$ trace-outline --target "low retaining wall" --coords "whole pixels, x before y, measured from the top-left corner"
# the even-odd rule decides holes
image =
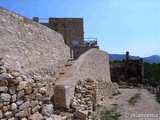
[[[78,58],[76,62],[72,65],[68,72],[60,79],[59,79],[55,85],[54,90],[54,103],[56,107],[70,108],[70,104],[71,100],[74,95],[75,87],[76,86],[78,81],[80,80],[84,80],[86,78],[90,78],[95,80],[100,79],[105,80],[103,81],[111,82],[110,75],[110,70],[108,57],[108,53],[105,52],[97,49],[92,49],[86,52]]]

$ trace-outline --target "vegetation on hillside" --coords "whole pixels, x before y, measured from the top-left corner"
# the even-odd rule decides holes
[[[155,80],[160,81],[160,63],[155,63],[151,64],[147,62],[144,62],[144,73],[146,78]],[[126,60],[119,61],[121,60],[113,60],[115,61],[110,61],[111,65],[113,63],[124,63],[125,61]]]
[[[127,61],[124,59],[122,60],[118,60],[108,61],[112,64],[113,63],[123,63]]]
[[[152,64],[145,62],[144,65],[144,73],[146,78],[149,78],[155,80],[160,81],[160,63],[156,64],[154,64],[156,63]]]

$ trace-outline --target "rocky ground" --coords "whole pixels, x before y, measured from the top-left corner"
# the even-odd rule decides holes
[[[120,94],[113,96],[113,98],[106,101],[102,101],[100,104],[100,106],[95,114],[95,116],[99,116],[100,115],[102,111],[106,110],[106,108],[112,108],[116,106],[116,112],[120,114],[119,120],[160,120],[160,105],[155,99],[155,95],[150,93],[145,89],[138,89],[134,88],[136,89],[119,89],[120,93]],[[136,105],[130,105],[128,102],[129,99],[137,93],[140,94],[140,99],[138,99],[137,103],[134,104]]]

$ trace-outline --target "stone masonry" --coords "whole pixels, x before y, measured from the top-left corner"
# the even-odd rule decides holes
[[[54,30],[62,35],[63,35],[64,41],[64,43],[70,47],[72,56],[73,57],[76,59],[85,52],[89,50],[90,49],[95,48],[99,49],[99,46],[97,44],[97,39],[95,38],[84,39],[83,20],[83,18],[48,18],[49,22],[46,23],[42,21],[40,21],[41,19],[37,18],[39,17],[34,17],[33,20]]]
[[[24,73],[29,72],[35,72],[32,74],[38,74],[44,77],[45,76],[50,76],[54,77],[55,73],[59,71],[59,65],[63,64],[70,56],[70,49],[64,42],[63,36],[51,29],[38,23],[16,14],[4,9],[0,7],[0,55],[5,61],[6,62],[5,67],[11,67]]]
[[[83,54],[76,60],[70,59],[70,49],[64,42],[63,36],[56,32],[44,26],[30,20],[26,18],[1,8],[0,9],[0,70],[0,119],[3,120],[62,120],[66,119],[66,112],[64,116],[55,115],[57,108],[65,108],[71,110],[76,118],[84,120],[91,119],[93,110],[96,110],[96,105],[101,101],[112,96],[112,95],[118,91],[118,87],[117,84],[111,82],[109,62],[108,57],[108,53],[97,49],[91,49]]]
[[[6,68],[3,66],[4,62],[2,58],[0,58],[0,104],[0,119],[5,120],[17,120],[21,119],[26,120],[41,120],[49,118],[52,114],[53,116],[53,105],[51,102],[51,97],[50,99],[48,92],[47,94],[46,84],[37,83],[29,81],[26,78],[20,71],[15,70]],[[54,120],[54,117],[51,118]]]
[[[91,49],[79,57],[74,63],[64,76],[59,79],[55,85],[54,90],[54,99],[55,107],[59,107],[70,108],[70,104],[71,100],[74,95],[74,93],[75,87],[80,79],[83,79],[81,80],[88,78],[95,79],[93,80],[101,79],[104,81],[111,82],[110,75],[109,63],[108,58],[108,54],[105,52],[101,51],[97,49]]]
[[[49,22],[48,23],[42,22],[44,21],[40,22],[40,23],[54,30],[62,35],[63,35],[65,44],[69,46],[72,46],[73,45],[73,41],[76,40],[78,40],[80,45],[84,44],[84,38],[83,23],[83,18],[49,18]],[[39,18],[38,17],[34,17],[33,20],[37,22],[39,22]]]

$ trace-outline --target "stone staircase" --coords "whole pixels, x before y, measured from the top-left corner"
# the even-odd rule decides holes
[[[58,79],[59,79],[64,76],[64,75],[69,69],[75,61],[75,59],[70,58],[70,60],[69,58],[65,64],[61,66],[59,74],[57,76],[57,80],[56,81],[58,81]]]

